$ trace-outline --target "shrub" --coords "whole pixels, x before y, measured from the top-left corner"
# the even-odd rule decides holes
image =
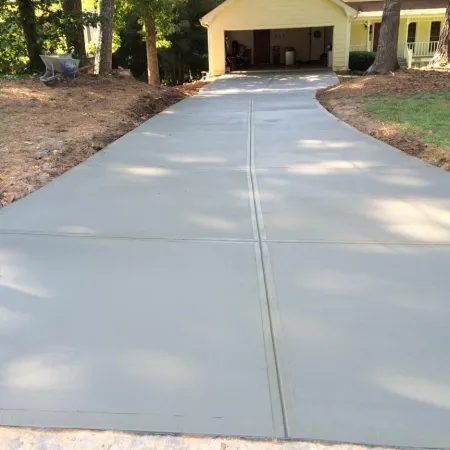
[[[356,70],[357,71],[366,71],[373,63],[375,59],[376,54],[375,52],[361,51],[350,52],[349,61],[349,69],[352,71]]]

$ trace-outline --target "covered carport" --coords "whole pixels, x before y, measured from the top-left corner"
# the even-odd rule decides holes
[[[347,70],[350,39],[350,27],[349,18],[356,17],[357,12],[340,0],[280,0],[275,3],[269,0],[227,0],[201,19],[201,23],[208,29],[209,71],[210,75],[215,76],[225,73],[227,62],[237,54],[245,59],[248,65],[286,65],[286,51],[293,51],[294,65],[313,62],[329,66],[335,70]]]

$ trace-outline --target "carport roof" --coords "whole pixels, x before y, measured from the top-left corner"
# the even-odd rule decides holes
[[[230,6],[238,0],[227,0],[211,11],[202,18],[200,20],[201,24],[206,27],[208,27],[215,17],[219,14],[226,8]],[[333,3],[334,3],[343,9],[347,15],[347,16],[352,17],[356,17],[358,13],[354,8],[345,3],[341,0],[328,0]]]

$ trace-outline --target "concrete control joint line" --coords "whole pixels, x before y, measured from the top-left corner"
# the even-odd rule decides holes
[[[248,119],[247,174],[252,224],[255,243],[255,252],[259,285],[260,289],[261,313],[266,357],[273,423],[277,437],[291,438],[292,434],[291,426],[296,423],[293,391],[286,365],[281,353],[282,343],[282,324],[276,297],[266,233],[264,226],[263,216],[255,168],[255,155],[253,114],[254,108],[254,96],[250,101]]]

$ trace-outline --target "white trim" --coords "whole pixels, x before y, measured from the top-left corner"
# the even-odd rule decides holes
[[[356,18],[358,15],[358,11],[348,5],[341,0],[330,0],[338,6],[344,9],[344,10],[349,18],[350,17]]]
[[[409,17],[408,16],[406,23],[406,27],[404,44],[404,48],[403,53],[404,53],[404,57],[408,60],[408,50],[407,52],[408,46],[408,42],[409,30],[409,26],[411,22]],[[417,31],[416,29],[416,33],[417,35]],[[409,66],[408,68],[410,68]]]
[[[344,70],[348,70],[349,64],[350,47],[351,39],[351,19],[348,19],[347,22],[346,36],[345,51],[345,63],[346,69]],[[333,35],[333,41],[334,39],[334,33]],[[334,41],[333,43],[333,49],[334,47]]]
[[[291,23],[285,23],[277,24],[276,26],[272,25],[267,25],[258,27],[258,30],[275,30],[286,29],[309,28],[313,28],[332,27],[336,25],[334,22],[306,22],[300,25],[294,25]],[[247,25],[244,25],[237,28],[233,27],[227,27],[226,31],[251,31],[254,29],[252,28],[249,29]]]
[[[428,9],[406,10],[401,10],[401,16],[415,16],[438,15],[445,15],[447,9],[443,8],[436,8],[432,9]],[[382,17],[383,11],[373,11],[371,12],[359,12],[358,18],[367,18],[372,17],[370,18]]]
[[[212,10],[207,14],[200,19],[201,26],[208,27],[214,18],[224,9],[229,6],[237,0],[227,0]]]
[[[208,50],[212,48],[211,45],[211,31],[209,27],[207,29],[208,53],[208,71],[211,75],[212,73],[213,64],[212,57],[212,52],[211,52]]]
[[[367,22],[366,39],[366,51],[370,51],[372,50],[371,46],[370,35],[370,31],[372,24],[370,18]],[[372,32],[373,34],[373,31]]]

